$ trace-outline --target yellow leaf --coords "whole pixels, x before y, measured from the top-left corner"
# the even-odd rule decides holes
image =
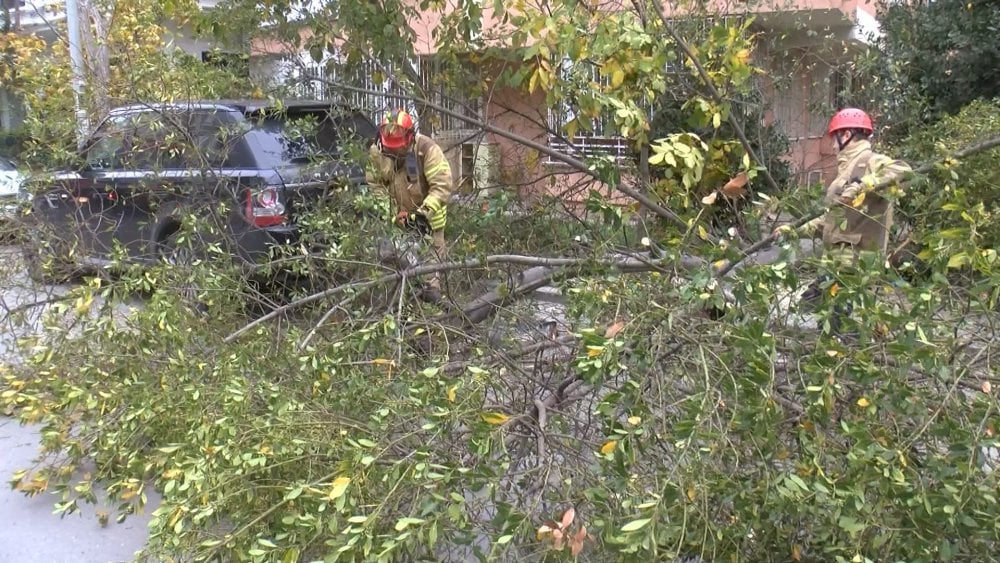
[[[856,197],[854,199],[851,204],[852,207],[857,208],[861,206],[864,202],[866,194],[867,193],[863,192]]]
[[[600,449],[600,453],[605,455],[609,454],[614,451],[617,445],[617,440],[610,440],[605,442]]]
[[[840,287],[839,289],[839,284],[835,283],[833,284],[832,284],[829,290],[831,296],[835,296],[839,293]]]
[[[968,263],[969,259],[967,255],[963,252],[960,252],[950,257],[946,267],[951,268],[959,268]]]
[[[698,234],[701,239],[706,240],[709,238],[707,230],[702,225],[698,225]]]
[[[715,203],[717,199],[718,192],[714,191],[700,200],[705,205],[711,205]]]
[[[612,74],[611,84],[612,88],[617,88],[623,84],[625,76],[624,71],[620,67],[616,67]]]
[[[539,69],[536,69],[532,74],[529,80],[528,89],[529,94],[533,94],[537,86],[538,79],[539,75]]]
[[[693,502],[696,499],[697,493],[694,487],[690,487],[686,492],[688,499]]]
[[[447,394],[448,401],[453,403],[456,399],[457,386],[453,386],[448,389]]]
[[[859,407],[863,408],[867,408],[870,404],[870,403],[866,398],[862,397],[862,398],[858,399],[857,404]]]
[[[86,297],[82,297],[77,299],[75,309],[78,314],[84,314],[89,310],[93,300],[93,295],[87,295]]]
[[[337,477],[333,482],[328,498],[331,500],[335,500],[344,494],[351,481],[350,477]]]
[[[174,479],[182,474],[182,471],[179,469],[171,469],[164,472],[162,476],[165,479]]]
[[[640,424],[642,420],[641,417],[636,416],[632,416],[627,419],[627,422],[631,425],[635,426]]]
[[[510,417],[506,414],[495,412],[491,412],[487,413],[481,413],[482,420],[488,424],[493,425],[501,425],[508,421]]]
[[[718,129],[721,125],[721,114],[716,112],[713,116],[713,125],[715,129]]]
[[[796,544],[792,546],[791,557],[793,561],[801,561],[801,550],[800,546]]]
[[[604,346],[587,346],[587,357],[592,358],[601,355],[604,351]]]
[[[393,366],[395,365],[395,361],[391,359],[379,358],[372,360],[371,364],[378,365],[386,365]]]

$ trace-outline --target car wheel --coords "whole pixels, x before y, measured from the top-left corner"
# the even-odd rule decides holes
[[[190,273],[198,259],[196,254],[189,243],[180,241],[180,230],[168,234],[157,243],[157,255],[160,260],[179,272],[178,285],[177,289],[184,302],[189,305],[197,312],[203,314],[207,313],[207,305],[198,299],[198,288],[190,278]]]

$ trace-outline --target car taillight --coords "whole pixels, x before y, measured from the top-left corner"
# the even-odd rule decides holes
[[[268,185],[261,188],[251,188],[246,191],[245,210],[246,218],[254,225],[258,227],[266,227],[280,225],[285,222],[285,206],[281,199],[282,186]]]

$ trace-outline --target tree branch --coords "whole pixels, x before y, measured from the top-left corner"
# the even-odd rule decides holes
[[[411,100],[453,118],[476,126],[484,130],[527,147],[569,166],[576,171],[600,181],[600,179],[586,162],[558,151],[540,143],[454,111],[428,100],[414,96],[408,96],[366,89],[352,86],[334,81],[316,78],[315,80],[334,88],[350,92],[387,97],[404,100]],[[688,225],[682,218],[672,211],[662,206],[646,195],[619,182],[614,188],[635,200],[658,215],[682,229],[687,229]]]
[[[462,261],[423,265],[409,268],[368,281],[343,284],[299,299],[277,308],[253,321],[226,337],[222,342],[229,343],[250,330],[293,309],[351,290],[361,290],[398,280],[404,277],[411,278],[436,273],[458,270],[481,269],[492,265],[507,264],[552,268],[578,268],[582,271],[603,268],[614,268],[623,273],[636,273],[656,270],[670,264],[679,265],[684,269],[693,269],[707,265],[704,260],[694,257],[682,257],[678,259],[668,257],[645,260],[630,256],[621,258],[605,259],[579,258],[552,258],[518,255],[494,255],[479,259],[471,259]],[[481,298],[472,303],[476,306],[463,309],[473,315],[482,308],[491,305],[493,301],[480,303]],[[511,290],[514,294],[518,289],[523,293],[535,289],[537,281],[530,281]],[[562,273],[552,271],[552,275]]]

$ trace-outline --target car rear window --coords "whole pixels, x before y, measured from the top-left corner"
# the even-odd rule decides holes
[[[243,132],[239,127],[240,113],[222,110],[151,109],[112,116],[96,131],[86,150],[86,160],[91,168],[103,170],[140,170],[213,168],[225,166],[228,154]]]
[[[270,114],[250,116],[254,124],[253,131],[248,133],[258,166],[266,168],[335,160],[355,160],[350,156],[353,149],[365,148],[374,138],[376,130],[369,120],[360,114],[321,110],[290,110],[277,114]]]

